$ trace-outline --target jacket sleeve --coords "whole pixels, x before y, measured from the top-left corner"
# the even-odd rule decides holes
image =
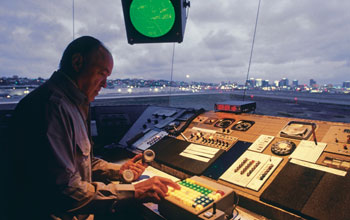
[[[112,163],[110,163],[102,159],[98,158],[92,156],[92,163],[91,161],[92,167],[92,176],[94,180],[101,180],[101,181],[106,179],[113,180],[120,180],[119,169],[120,171],[121,165]]]
[[[80,131],[86,134],[86,130],[82,131],[84,126],[79,129],[75,127],[81,125],[79,112],[74,107],[58,101],[51,101],[47,105],[45,115],[47,122],[47,130],[46,134],[48,146],[50,150],[48,169],[47,175],[54,191],[58,194],[58,198],[54,198],[59,205],[60,211],[67,212],[90,213],[102,213],[111,209],[113,205],[117,201],[134,197],[134,187],[129,184],[114,184],[112,183],[107,185],[101,182],[92,182],[91,171],[93,162],[94,168],[103,167],[104,172],[100,173],[103,176],[113,175],[115,171],[118,167],[101,160],[91,159],[89,142],[78,140],[86,138],[83,134],[79,134]]]

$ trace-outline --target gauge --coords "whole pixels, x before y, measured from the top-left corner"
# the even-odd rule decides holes
[[[233,119],[223,119],[219,120],[218,122],[216,122],[214,126],[217,127],[222,128],[226,128],[230,126],[235,120]]]
[[[240,120],[242,121],[238,121],[237,124],[236,124],[230,129],[235,130],[242,131],[246,131],[251,127],[253,126],[255,122],[254,121]]]

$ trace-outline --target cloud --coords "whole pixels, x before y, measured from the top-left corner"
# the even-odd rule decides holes
[[[350,46],[349,42],[350,32],[349,14],[350,2],[339,0],[322,1],[312,0],[270,0],[261,2],[260,15],[257,30],[251,68],[250,77],[269,79],[271,81],[286,77],[291,80],[297,78],[300,83],[307,83],[311,77],[320,83],[340,83],[349,79],[350,65]],[[241,0],[233,1],[222,0],[212,1],[202,1],[192,0],[183,43],[175,43],[175,53],[173,71],[173,80],[188,80],[209,82],[236,81],[243,83],[246,77],[258,2]],[[33,1],[20,0],[3,2],[0,7],[0,76],[8,76],[17,75],[29,77],[43,77],[48,78],[57,67],[63,50],[73,38],[72,17],[72,1],[65,1],[54,4],[50,1],[40,0]],[[84,1],[75,1],[75,37],[90,35],[97,37],[110,49],[114,57],[115,65],[111,78],[170,79],[173,43],[159,44],[143,44],[131,45],[127,44],[121,1],[109,0],[86,0]],[[187,73],[191,78],[186,79]]]

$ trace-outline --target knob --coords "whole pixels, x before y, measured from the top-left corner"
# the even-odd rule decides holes
[[[154,120],[154,124],[158,124],[158,120]]]
[[[147,122],[150,123],[151,121],[150,117],[149,119],[148,117]]]
[[[144,129],[148,127],[147,126],[146,124],[142,124],[144,125],[142,126]]]
[[[128,169],[126,170],[124,170],[122,174],[122,179],[123,177],[124,182],[129,183],[131,183],[133,181],[134,177],[134,175],[132,171]]]
[[[162,119],[165,119],[167,117],[164,115],[162,115]]]
[[[153,150],[149,149],[148,149],[144,151],[143,154],[143,162],[148,163],[152,162],[154,160],[155,156],[155,152]]]

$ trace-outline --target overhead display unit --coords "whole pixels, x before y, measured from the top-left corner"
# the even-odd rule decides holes
[[[129,44],[146,43],[175,42],[181,43],[183,40],[187,16],[186,13],[186,8],[190,6],[190,2],[186,0],[122,0],[122,2],[127,38]]]

